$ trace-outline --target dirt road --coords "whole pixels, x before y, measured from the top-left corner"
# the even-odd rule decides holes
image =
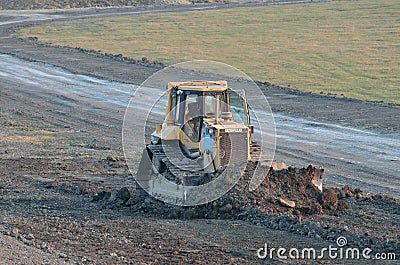
[[[396,133],[385,133],[355,128],[334,123],[320,122],[314,120],[292,116],[282,113],[276,113],[275,117],[278,141],[276,155],[277,161],[285,161],[288,165],[299,166],[310,164],[325,167],[327,174],[327,180],[329,184],[343,185],[347,184],[369,190],[375,193],[385,193],[400,198],[400,166],[398,154],[400,147],[400,135]],[[94,123],[88,119],[94,116],[92,112],[96,109],[96,116],[103,117],[104,121],[113,120],[112,126],[114,137],[119,137],[122,129],[122,115],[136,86],[116,82],[112,82],[86,76],[73,74],[60,68],[45,64],[29,62],[7,55],[0,55],[0,73],[2,86],[10,88],[5,90],[8,97],[13,98],[29,93],[22,107],[31,111],[45,102],[48,109],[53,110],[57,109],[66,116],[59,115],[61,119],[70,119],[72,123],[75,116],[65,110],[73,108],[80,109],[80,116],[87,117],[86,123]],[[137,107],[138,114],[150,108],[151,96],[158,93],[154,91],[143,91],[143,105]],[[279,100],[280,95],[267,94],[271,102]],[[143,133],[142,128],[137,127],[137,134]],[[159,89],[158,94],[162,93],[164,89]],[[75,126],[75,130],[83,130]]]
[[[316,264],[309,260],[261,260],[256,258],[256,250],[267,243],[274,247],[313,247],[320,249],[334,243],[338,234],[346,234],[350,246],[374,246],[384,251],[397,253],[400,237],[398,230],[400,207],[395,203],[377,199],[370,203],[371,197],[348,198],[350,209],[330,215],[304,217],[294,223],[283,218],[268,224],[249,218],[244,221],[230,220],[177,220],[134,211],[126,207],[91,202],[91,195],[102,190],[113,190],[124,186],[133,187],[134,182],[122,158],[121,129],[125,107],[136,86],[158,69],[138,64],[128,64],[114,59],[71,49],[39,46],[7,36],[17,25],[6,23],[0,27],[0,136],[0,212],[1,252],[6,253],[10,244],[19,247],[15,254],[1,255],[4,262],[21,261],[15,256],[25,257],[34,253],[31,260],[32,264],[69,262],[82,264],[107,263],[221,263],[239,264],[262,263]],[[276,87],[262,86],[275,114],[278,138],[276,159],[298,166],[305,166],[310,163],[326,167],[328,183],[334,185],[349,184],[375,193],[382,192],[400,198],[400,174],[398,150],[400,146],[399,107],[299,93]],[[310,232],[321,228],[327,236],[322,237]],[[320,264],[335,263],[324,258]],[[357,259],[345,264],[361,264]],[[85,193],[77,188],[84,186]],[[117,9],[109,11],[115,15]]]

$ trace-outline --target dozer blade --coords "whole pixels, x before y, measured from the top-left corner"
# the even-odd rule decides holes
[[[312,178],[312,184],[315,186],[322,192],[323,189],[322,184],[323,186],[324,174],[324,169],[322,168],[318,169],[313,167],[311,172]]]
[[[152,163],[148,153],[147,148],[144,148],[138,170],[136,176],[135,181],[136,179],[136,194],[141,197],[145,197],[148,196],[148,192],[150,187],[150,181],[152,173]]]
[[[186,199],[185,196],[186,194],[183,186],[176,184],[165,179],[162,175],[158,175],[154,174],[151,179],[149,183],[150,187],[150,192],[153,197],[160,200],[177,205],[184,205]]]

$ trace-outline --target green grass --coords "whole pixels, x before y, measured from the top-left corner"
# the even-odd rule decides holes
[[[232,9],[137,15],[53,23],[25,29],[20,32],[21,37],[37,36],[41,42],[92,49],[139,59],[145,56],[150,60],[171,64],[187,60],[206,59],[227,63],[243,71],[256,81],[268,81],[280,85],[293,87],[306,91],[342,94],[348,97],[400,104],[400,0],[354,0],[311,4],[238,8]]]

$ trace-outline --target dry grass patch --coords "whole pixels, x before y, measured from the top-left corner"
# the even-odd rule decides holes
[[[137,15],[54,23],[26,29],[20,33],[22,37],[35,36],[42,42],[96,50],[139,59],[143,57],[170,64],[187,60],[206,59],[220,61],[241,69],[256,80],[272,82],[281,85],[295,87],[305,91],[343,94],[348,97],[394,103],[400,103],[400,79],[399,75],[400,47],[400,2],[396,0],[358,0],[294,5],[234,8],[230,9]]]

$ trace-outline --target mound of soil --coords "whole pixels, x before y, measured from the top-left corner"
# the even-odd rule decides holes
[[[233,188],[226,194],[217,200],[209,203],[193,207],[175,207],[154,199],[149,199],[145,200],[141,197],[133,195],[133,196],[126,198],[126,188],[120,192],[124,194],[124,200],[117,200],[119,192],[115,191],[107,192],[103,191],[93,196],[93,201],[99,201],[108,204],[123,204],[130,207],[135,212],[149,213],[163,216],[169,218],[183,218],[187,219],[198,218],[217,218],[221,219],[242,218],[249,212],[255,212],[270,215],[295,215],[300,216],[304,215],[331,214],[339,210],[343,210],[348,208],[346,202],[339,200],[347,197],[339,195],[346,192],[348,196],[354,196],[354,190],[347,186],[343,189],[325,188],[322,193],[312,182],[314,173],[317,169],[311,165],[306,168],[289,168],[276,171],[271,168],[264,171],[266,176],[260,187],[253,191],[249,191],[248,187],[252,174],[248,174],[254,170],[254,165],[251,165]]]
[[[400,205],[394,198],[384,195],[369,195],[364,191],[358,188],[354,189],[347,185],[342,188],[323,188],[322,193],[313,183],[313,178],[318,169],[310,165],[306,168],[291,168],[279,170],[264,168],[265,179],[255,191],[249,191],[249,185],[254,165],[251,165],[233,188],[226,194],[213,202],[193,207],[180,207],[168,204],[149,197],[145,199],[133,193],[129,193],[127,187],[116,190],[99,192],[92,197],[92,202],[97,202],[105,208],[114,209],[125,207],[131,212],[141,215],[169,219],[223,219],[238,220],[251,223],[260,226],[264,226],[276,230],[287,231],[311,238],[322,238],[326,240],[334,240],[340,236],[344,236],[351,240],[354,246],[371,246],[375,249],[381,249],[398,252],[398,244],[386,239],[376,239],[372,242],[368,234],[356,235],[345,225],[343,229],[337,229],[337,225],[333,222],[312,221],[314,220],[337,219],[340,215],[345,221],[353,220],[355,208],[366,207],[365,209],[379,205],[383,208],[391,210],[392,214],[399,214]],[[359,226],[358,220],[354,225]]]

